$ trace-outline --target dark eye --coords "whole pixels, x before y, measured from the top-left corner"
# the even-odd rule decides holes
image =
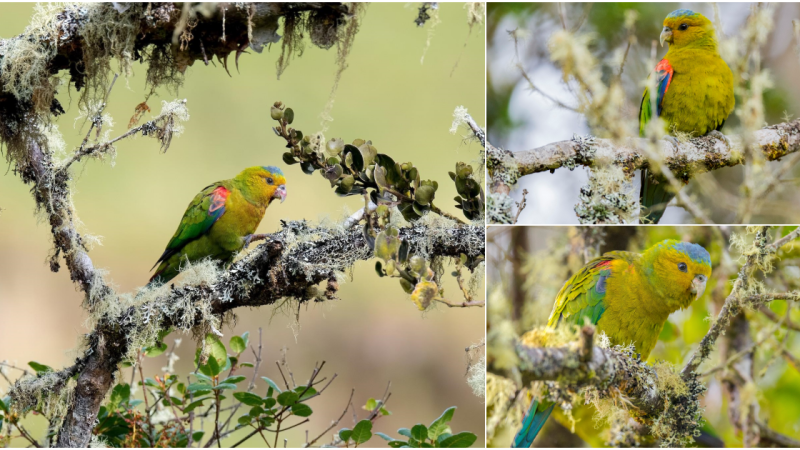
[[[679,270],[683,272],[687,272],[687,266],[684,262],[678,264],[678,266]]]
[[[684,30],[688,29],[688,24],[684,23],[679,26],[679,30]]]
[[[274,181],[273,178],[270,177],[266,179],[267,183],[271,185],[272,185]]]

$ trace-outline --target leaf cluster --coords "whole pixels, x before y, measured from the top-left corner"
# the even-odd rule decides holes
[[[454,434],[448,424],[452,419],[456,408],[451,406],[439,417],[428,426],[417,424],[410,428],[400,428],[398,432],[403,438],[396,439],[384,433],[378,432],[374,434],[387,441],[391,448],[468,448],[477,440],[477,436],[470,432],[462,432]],[[372,422],[366,419],[358,422],[353,429],[344,428],[339,431],[339,438],[349,446],[351,442],[354,447],[367,442],[373,435],[371,430]]]

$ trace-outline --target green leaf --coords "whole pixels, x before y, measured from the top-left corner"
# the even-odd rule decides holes
[[[224,345],[216,335],[212,334],[208,334],[206,337],[206,344],[208,348],[209,358],[213,357],[217,360],[218,366],[221,366],[225,364],[227,357],[227,351]]]
[[[244,362],[239,365],[240,367],[244,367],[253,368],[254,366],[254,364],[248,362]]]
[[[233,336],[230,340],[230,347],[236,354],[240,354],[246,350],[246,345],[244,340],[239,336]]]
[[[365,419],[358,422],[354,428],[351,437],[356,444],[362,444],[368,441],[372,436],[372,421]]]
[[[233,390],[237,389],[237,385],[230,383],[221,383],[216,386],[212,389],[219,390]]]
[[[291,165],[299,163],[298,162],[294,157],[293,153],[291,152],[284,152],[282,156],[283,161],[288,165]]]
[[[450,427],[446,424],[452,420],[456,407],[450,407],[444,411],[442,415],[431,423],[428,429],[428,438],[434,440],[438,439],[439,436],[446,432],[450,432]]]
[[[269,397],[265,399],[264,400],[265,406],[268,410],[269,409],[273,407],[277,404],[277,400],[274,398]]]
[[[190,384],[187,388],[187,392],[209,391],[210,390],[214,387],[207,383],[203,383],[199,382],[200,383],[194,383]]]
[[[299,386],[294,389],[294,391],[300,396],[299,400],[303,400],[308,398],[316,394],[318,392],[312,387],[308,387],[306,390],[306,386]]]
[[[315,168],[313,164],[309,162],[305,161],[301,162],[301,167],[304,173],[309,174],[313,174],[316,169]]]
[[[204,435],[205,432],[203,431],[199,431],[192,434],[193,440],[195,442],[200,442],[200,441]]]
[[[274,381],[273,381],[269,378],[265,377],[261,377],[266,383],[276,391],[279,393],[283,392],[282,391]]]
[[[257,395],[247,392],[237,392],[233,394],[234,399],[235,398],[246,405],[251,406],[259,406],[263,403],[263,399]]]
[[[212,383],[212,378],[204,374],[200,373],[196,373],[191,375],[194,375],[200,379],[208,382],[209,384]]]
[[[408,445],[407,441],[395,440],[393,441],[388,442],[388,445],[393,448],[400,448]]]
[[[294,113],[292,109],[290,108],[286,108],[283,113],[283,117],[287,124],[291,124],[293,121],[294,117]]]
[[[417,202],[422,205],[429,205],[433,200],[435,196],[436,189],[432,186],[428,185],[423,185],[418,188],[415,193],[414,197]]]
[[[411,437],[416,440],[422,442],[428,438],[428,431],[427,427],[421,424],[416,424],[418,425],[413,426],[411,430]]]
[[[218,362],[217,359],[210,355],[207,364],[208,369],[211,376],[215,376],[219,375],[221,371],[221,367],[220,367]]]
[[[299,397],[297,393],[290,391],[286,391],[278,395],[277,400],[280,405],[285,406],[290,406],[294,404],[298,401]]]
[[[236,384],[241,382],[245,380],[247,378],[244,376],[231,376],[233,377],[229,377],[222,381],[222,383],[231,383]]]
[[[400,428],[399,430],[398,428],[398,433],[403,436],[405,436],[411,438],[412,436],[411,431],[407,428]]]
[[[191,403],[185,407],[183,411],[184,413],[188,413],[200,406],[203,406],[203,402],[210,399],[207,398],[203,398],[203,399],[198,400]]]
[[[160,342],[153,346],[145,348],[145,355],[148,357],[155,357],[160,355],[164,353],[168,348],[166,343]]]
[[[339,436],[342,441],[347,442],[350,438],[352,434],[352,430],[351,430],[347,428],[342,428],[344,429],[339,430]]]
[[[126,384],[117,384],[113,389],[109,401],[109,410],[116,410],[119,405],[128,401],[130,397],[130,385]]]
[[[379,432],[374,433],[374,434],[384,439],[385,440],[390,442],[395,440],[395,439],[389,436],[384,433],[380,432]]]
[[[292,414],[302,417],[307,417],[311,415],[313,411],[309,406],[303,403],[298,403],[291,406]]]
[[[260,406],[253,406],[250,410],[249,415],[253,417],[257,417],[264,413],[264,409]]]
[[[477,436],[470,432],[462,432],[448,437],[439,442],[438,443],[440,448],[465,448],[469,447],[477,440]]]
[[[28,364],[37,374],[40,373],[52,372],[53,370],[51,367],[43,364],[41,364],[35,361],[30,361]]]
[[[251,416],[247,415],[243,415],[238,418],[237,421],[240,425],[245,425],[249,424],[252,420],[253,419]]]

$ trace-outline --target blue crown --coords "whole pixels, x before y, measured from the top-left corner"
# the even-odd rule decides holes
[[[691,10],[687,9],[679,9],[670,13],[667,17],[668,18],[690,17],[694,16],[699,14]]]
[[[284,175],[281,169],[275,166],[262,166],[262,168],[271,173],[279,175],[284,176]]]
[[[710,256],[707,250],[701,246],[697,244],[685,242],[679,242],[672,245],[674,249],[689,256],[690,259],[696,263],[704,264],[711,266]]]

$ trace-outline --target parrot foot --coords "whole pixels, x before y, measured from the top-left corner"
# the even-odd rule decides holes
[[[729,138],[719,131],[717,130],[713,130],[706,135],[711,136],[716,138],[716,139],[724,141],[727,145],[729,149],[732,149],[732,144]]]
[[[678,149],[680,142],[676,137],[669,135],[665,135],[662,140],[665,140],[675,146],[676,149]]]
[[[269,234],[250,234],[244,237],[244,245],[245,249],[247,247],[253,242],[261,240],[265,240],[269,238]]]

